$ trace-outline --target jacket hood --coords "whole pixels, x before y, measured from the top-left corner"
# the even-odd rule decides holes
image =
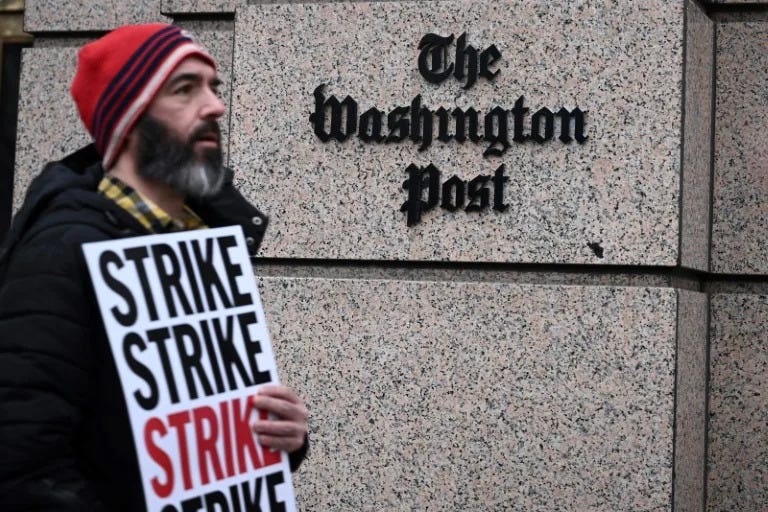
[[[59,161],[47,164],[39,175],[35,177],[29,187],[22,206],[13,218],[12,224],[0,248],[0,266],[10,251],[40,218],[42,213],[59,208],[77,211],[88,209],[100,212],[111,209],[113,203],[96,192],[97,186],[104,174],[100,164],[100,157],[92,143]]]

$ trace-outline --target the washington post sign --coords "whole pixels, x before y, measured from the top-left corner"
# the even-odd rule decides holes
[[[287,454],[260,447],[250,425],[264,414],[254,410],[252,398],[261,385],[278,382],[276,365],[262,307],[241,228],[229,227],[123,239],[84,245],[84,251],[127,404],[148,512],[214,511],[218,512],[273,511],[295,511],[295,503]]]

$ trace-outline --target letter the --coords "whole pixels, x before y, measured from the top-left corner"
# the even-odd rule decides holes
[[[466,44],[467,34],[463,33],[457,40],[456,49],[456,55],[454,76],[460,81],[466,77],[467,81],[463,87],[466,90],[472,87],[476,82],[478,75],[478,51],[472,46]],[[465,75],[465,66],[467,70]]]
[[[452,43],[454,38],[453,34],[445,37],[433,33],[429,33],[422,37],[417,48],[421,50],[418,59],[418,68],[420,73],[424,79],[431,83],[438,84],[445,80],[453,70],[453,64],[448,64],[448,46]]]
[[[501,53],[495,45],[492,45],[480,53],[480,70],[479,75],[490,81],[493,81],[499,73],[499,70],[491,71],[489,68],[501,58]]]

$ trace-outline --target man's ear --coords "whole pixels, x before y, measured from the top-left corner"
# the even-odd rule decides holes
[[[124,149],[134,151],[137,145],[138,139],[138,129],[134,126],[126,137],[124,143]]]
[[[137,160],[139,141],[138,130],[134,127],[125,137],[119,150],[113,161],[113,169],[118,166],[122,169],[135,168]]]
[[[121,152],[127,152],[133,157],[137,156],[137,151],[139,143],[138,129],[134,126],[125,138],[123,146]]]

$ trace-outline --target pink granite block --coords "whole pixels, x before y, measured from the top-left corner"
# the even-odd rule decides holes
[[[309,405],[312,454],[294,480],[301,510],[572,510],[576,511],[665,510],[672,509],[677,296],[672,289],[330,279],[296,279],[273,277],[259,280],[282,381],[294,387]]]

